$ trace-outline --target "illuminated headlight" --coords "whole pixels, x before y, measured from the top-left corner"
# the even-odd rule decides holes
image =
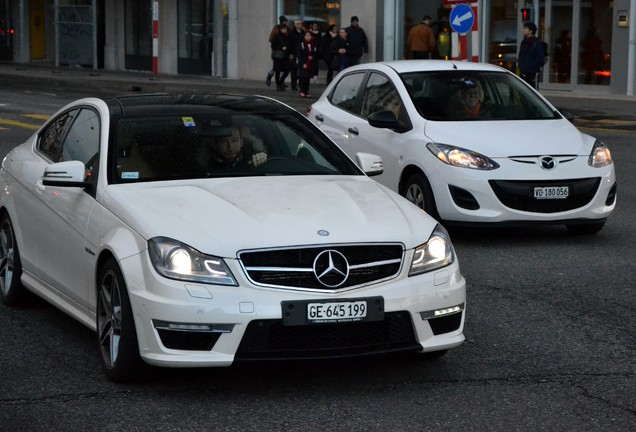
[[[433,143],[428,143],[427,147],[438,159],[447,164],[458,167],[482,170],[493,170],[499,168],[498,164],[489,158],[479,153],[458,147],[448,145]]]
[[[597,140],[595,143],[589,158],[588,162],[590,166],[598,168],[603,167],[609,165],[613,162],[610,151],[605,144]]]
[[[156,271],[163,276],[172,279],[212,284],[237,286],[235,279],[222,258],[202,254],[196,250],[182,243],[172,239],[161,237],[157,237],[148,241],[148,248],[151,261]]]
[[[411,276],[438,269],[450,265],[454,259],[454,254],[452,244],[449,235],[441,225],[437,226],[426,243],[416,248],[414,254],[409,273],[409,276]]]

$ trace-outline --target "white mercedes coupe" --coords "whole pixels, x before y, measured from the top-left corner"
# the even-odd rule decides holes
[[[106,376],[117,383],[134,379],[145,362],[158,366],[181,367],[227,366],[242,360],[273,360],[339,357],[409,350],[437,356],[462,343],[467,291],[448,233],[422,210],[368,177],[382,172],[381,158],[361,152],[352,160],[301,114],[287,106],[268,98],[225,95],[165,95],[80,99],[55,113],[28,141],[12,150],[4,159],[0,176],[0,299],[6,306],[24,304],[33,292],[95,331]]]

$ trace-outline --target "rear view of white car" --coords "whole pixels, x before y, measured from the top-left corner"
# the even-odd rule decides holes
[[[601,230],[616,205],[616,178],[610,151],[604,143],[578,130],[542,96],[509,71],[489,64],[448,61],[408,61],[360,64],[342,71],[309,110],[308,117],[350,155],[366,152],[382,156],[385,172],[374,178],[447,224],[562,224],[575,233],[595,233]]]

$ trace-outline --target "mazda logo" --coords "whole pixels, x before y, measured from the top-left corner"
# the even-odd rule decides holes
[[[547,170],[551,170],[557,167],[557,160],[550,156],[544,156],[540,158],[540,165],[543,169]]]
[[[349,273],[349,265],[347,260],[343,254],[335,250],[325,250],[316,256],[313,265],[313,270],[316,277],[319,282],[326,287],[335,288],[341,285],[347,280]]]

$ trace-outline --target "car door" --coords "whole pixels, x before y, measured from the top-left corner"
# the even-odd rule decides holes
[[[92,188],[44,186],[40,177],[36,184],[39,194],[37,213],[40,223],[33,226],[37,252],[38,274],[41,280],[77,305],[88,307],[87,298],[92,268],[87,265],[88,257],[85,248],[85,235],[88,218],[96,201],[92,193]],[[53,162],[76,160],[82,161],[87,167],[87,180],[96,183],[98,172],[92,168],[98,166],[100,137],[100,118],[96,111],[89,107],[82,107],[73,114],[70,124],[56,146],[50,148],[46,139],[41,139],[37,149],[42,152]]]
[[[350,138],[351,131],[357,131],[365,120],[358,115],[359,111],[359,99],[360,89],[367,74],[364,71],[347,74],[340,78],[329,97],[329,102],[325,104],[318,110],[313,115],[312,121],[328,136],[342,148],[351,158],[355,160],[354,156],[357,151],[355,147],[358,143]]]
[[[356,125],[349,131],[351,141],[356,143],[352,146],[358,151],[377,155],[382,158],[384,165],[384,173],[373,178],[377,181],[397,192],[399,180],[403,167],[404,148],[409,138],[409,132],[412,128],[410,120],[406,112],[402,98],[391,80],[384,74],[378,71],[374,71],[367,77],[360,95],[360,109],[359,116],[363,121]],[[376,113],[389,111],[400,124],[400,129],[381,128],[370,126],[368,118]]]

